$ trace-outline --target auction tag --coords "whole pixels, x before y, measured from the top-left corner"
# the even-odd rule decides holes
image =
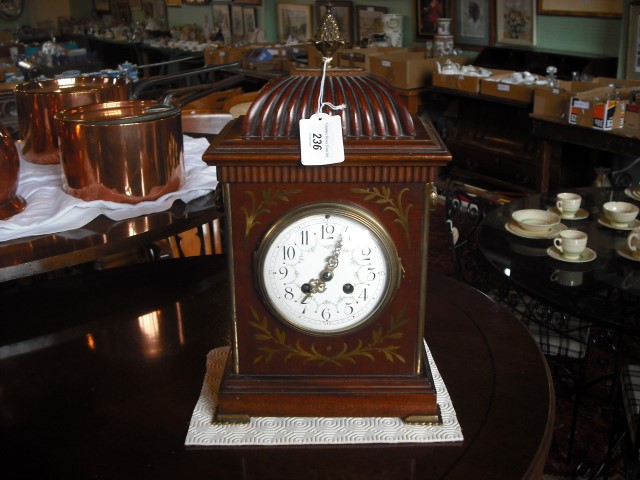
[[[301,147],[301,160],[303,165],[325,165],[343,162],[345,157],[344,152],[342,133],[341,118],[339,115],[330,115],[322,113],[317,113],[312,115],[309,119],[302,119],[299,124]]]

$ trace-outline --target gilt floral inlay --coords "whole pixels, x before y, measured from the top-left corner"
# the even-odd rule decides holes
[[[266,213],[270,213],[270,211],[267,207],[276,205],[280,202],[288,202],[289,200],[288,195],[299,194],[302,190],[296,189],[285,190],[277,189],[272,191],[271,189],[265,189],[262,194],[262,198],[258,204],[252,191],[245,192],[247,193],[251,199],[251,208],[250,210],[244,207],[240,207],[245,216],[245,235],[247,238],[252,228],[260,223],[257,219],[258,216]]]
[[[398,217],[392,221],[400,224],[404,230],[408,248],[412,247],[409,231],[409,223],[408,219],[410,210],[413,208],[413,204],[403,205],[402,200],[403,195],[409,190],[405,188],[400,191],[395,202],[392,196],[392,191],[387,187],[378,188],[374,187],[372,188],[353,188],[352,192],[365,195],[365,201],[374,200],[378,204],[387,204],[383,211],[389,211],[393,213]]]
[[[342,347],[339,351],[333,352],[327,349],[319,352],[314,341],[307,345],[299,339],[294,343],[289,342],[285,331],[277,327],[272,327],[266,317],[260,318],[257,312],[251,307],[252,316],[254,320],[248,322],[256,331],[254,338],[259,341],[263,341],[268,344],[258,348],[260,354],[254,359],[254,363],[264,362],[268,363],[276,356],[284,356],[285,361],[295,358],[302,359],[304,363],[311,362],[316,362],[320,365],[329,364],[340,366],[347,362],[355,365],[360,358],[375,361],[377,356],[383,356],[389,362],[399,361],[405,364],[405,358],[397,352],[401,347],[392,342],[403,338],[403,332],[399,329],[408,322],[405,305],[400,311],[397,317],[391,314],[387,328],[380,327],[372,331],[369,340],[358,339],[354,346],[343,342]]]

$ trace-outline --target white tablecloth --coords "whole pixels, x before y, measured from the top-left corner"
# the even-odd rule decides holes
[[[63,176],[60,164],[52,165],[39,165],[28,162],[21,158],[18,193],[28,203],[24,211],[4,221],[0,220],[0,241],[4,241],[31,236],[49,234],[80,228],[100,215],[104,215],[114,220],[119,220],[167,210],[177,199],[187,202],[213,191],[217,184],[216,169],[207,165],[201,158],[209,144],[208,140],[201,138],[196,139],[184,136],[184,155],[186,174],[184,183],[180,190],[165,195],[154,201],[147,201],[132,205],[108,201],[84,201],[67,194],[62,189]],[[18,152],[22,145],[18,144]]]

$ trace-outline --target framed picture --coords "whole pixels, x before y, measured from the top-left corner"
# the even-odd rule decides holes
[[[331,2],[332,6],[332,12],[337,22],[343,39],[347,45],[352,45],[354,40],[353,2],[336,0]],[[326,12],[326,5],[328,2],[324,0],[319,0],[316,5],[317,9],[317,23],[320,24],[322,17]]]
[[[422,39],[431,39],[437,32],[437,21],[441,18],[450,18],[451,14],[451,0],[415,0],[415,4],[416,10],[415,14],[416,24],[416,37]]]
[[[234,37],[240,37],[244,35],[244,24],[243,7],[240,5],[231,5],[231,19],[232,33]]]
[[[536,41],[536,17],[535,0],[497,0],[496,8],[497,42],[521,45],[535,45]]]
[[[249,7],[243,6],[243,18],[244,30],[245,34],[253,34],[257,31],[256,11],[256,7]]]
[[[623,0],[538,0],[538,14],[543,15],[582,16],[611,17],[621,17],[623,9]]]
[[[165,5],[171,7],[180,7],[182,4],[182,0],[165,0]]]
[[[230,12],[230,8],[228,3],[214,3],[212,6],[212,22],[214,31],[220,30],[231,32],[232,25]]]
[[[487,46],[492,44],[493,34],[493,24],[494,12],[492,7],[493,3],[488,0],[456,0],[455,8],[456,12],[455,19],[455,44]]]
[[[290,4],[286,3],[278,3],[278,38],[281,43],[307,43],[312,35],[312,16],[311,5]]]
[[[625,71],[625,78],[630,79],[640,79],[640,2],[634,2],[629,5],[627,24],[628,23],[626,48]]]
[[[358,5],[356,8],[357,12],[356,19],[356,38],[358,42],[370,39],[373,34],[382,32],[382,16],[386,13],[388,13],[388,8],[384,7]]]
[[[94,0],[94,8],[96,12],[103,13],[109,13],[110,11],[110,0]]]

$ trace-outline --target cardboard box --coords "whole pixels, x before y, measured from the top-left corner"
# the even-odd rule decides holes
[[[602,130],[610,130],[623,127],[627,101],[615,97],[620,94],[619,90],[612,87],[601,87],[577,94],[571,98],[570,103],[568,123],[580,126]]]
[[[534,84],[528,85],[506,83],[506,80],[510,78],[513,72],[509,73],[503,73],[494,75],[488,78],[482,78],[480,82],[480,93],[486,95],[498,97],[521,102],[531,103],[533,99]],[[540,79],[543,77],[536,76]]]
[[[624,129],[635,130],[640,132],[640,104],[628,104],[626,109],[624,125]]]
[[[341,67],[352,68],[361,68],[367,71],[370,71],[370,60],[373,55],[383,54],[393,52],[408,52],[408,49],[399,47],[367,47],[369,48],[350,49],[340,50],[337,52],[338,60],[337,65]]]
[[[539,86],[534,86],[533,113],[536,114],[546,116],[562,120],[568,122],[569,105],[572,97],[577,93],[595,88],[597,85],[589,82],[565,81],[560,80],[557,87]]]
[[[432,77],[432,85],[438,87],[474,93],[479,93],[480,89],[480,77],[458,74],[443,74],[435,72]]]
[[[430,83],[433,73],[437,71],[437,66],[438,62],[443,63],[447,59],[443,57],[429,58],[425,58],[425,52],[421,51],[419,52],[407,52],[397,53],[393,52],[386,54],[373,55],[370,59],[370,72],[384,79],[395,87],[405,89],[423,88]],[[466,62],[466,58],[461,56],[448,57],[454,62],[462,65]]]

